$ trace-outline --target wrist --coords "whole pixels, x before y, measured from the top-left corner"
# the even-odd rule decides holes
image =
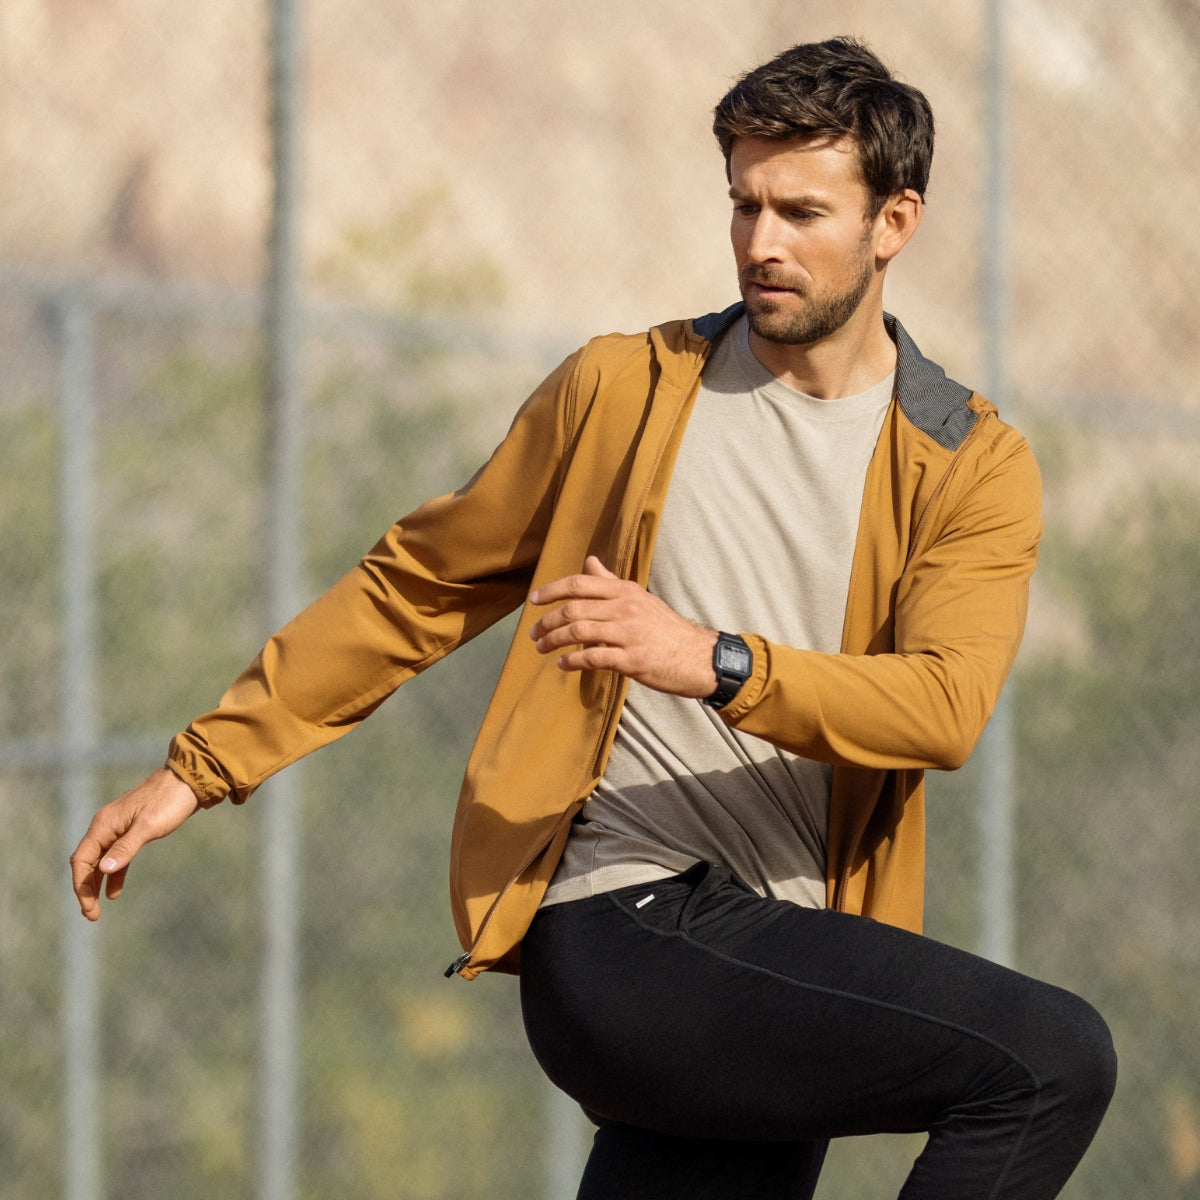
[[[715,709],[721,709],[733,699],[753,672],[753,654],[745,640],[738,635],[720,632],[717,636],[712,648],[712,668],[716,681],[715,689],[702,699],[704,704]]]

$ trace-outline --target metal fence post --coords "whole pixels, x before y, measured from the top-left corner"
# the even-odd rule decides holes
[[[986,353],[985,384],[989,398],[1001,408],[1002,415],[1011,420],[1006,358],[1009,344],[1010,299],[1008,217],[1009,180],[1004,0],[986,0],[985,56],[986,174],[982,316]],[[982,775],[980,805],[980,953],[997,962],[1011,966],[1014,960],[1014,849],[1013,845],[1014,763],[1012,700],[1007,689],[1001,696],[980,744]]]
[[[60,770],[63,864],[97,807],[95,769],[97,726],[94,703],[94,608],[93,503],[94,455],[92,314],[84,299],[65,297],[55,302],[53,313],[59,346],[61,435],[60,498],[60,597],[62,640]],[[62,962],[64,1193],[68,1200],[100,1200],[102,1193],[100,1136],[98,946],[99,929],[84,923],[68,889],[64,902]]]
[[[298,243],[300,0],[271,0],[270,71],[273,190],[264,330],[266,371],[267,596],[267,623],[273,630],[290,618],[298,608],[301,568],[301,493],[300,482],[301,404],[299,369],[301,326]],[[262,853],[261,874],[264,939],[261,992],[260,1138],[258,1194],[262,1200],[290,1200],[296,1193],[298,1123],[300,873],[299,778],[294,767],[260,791]]]
[[[590,1147],[587,1128],[578,1105],[546,1078],[542,1082],[545,1107],[545,1127],[544,1174],[545,1200],[570,1200],[575,1196]]]

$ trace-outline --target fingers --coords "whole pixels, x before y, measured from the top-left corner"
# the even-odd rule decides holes
[[[571,645],[604,643],[615,639],[620,634],[612,627],[619,618],[611,601],[602,601],[596,604],[580,601],[570,601],[542,617],[529,632],[540,654],[548,654]]]
[[[105,894],[107,899],[114,900],[121,896],[129,867],[122,867],[105,876]]]
[[[531,603],[550,606],[558,605],[543,615],[529,631],[540,653],[547,654],[575,645],[602,647],[619,636],[616,625],[630,614],[628,607],[618,602],[641,589],[609,571],[594,555],[585,560],[583,572],[554,581],[535,590],[530,596]],[[571,669],[606,666],[614,670],[612,662],[594,662],[590,660]]]
[[[90,921],[95,921],[100,917],[99,894],[103,877],[97,868],[88,864],[92,854],[84,839],[71,858],[72,883],[82,915]]]
[[[605,567],[596,556],[587,556],[582,573],[565,577],[542,586],[530,594],[530,602],[536,605],[550,605],[576,597],[583,598],[601,598],[613,595],[625,581]]]
[[[584,570],[585,576],[588,576],[611,580],[618,580],[619,576],[608,570],[597,556],[591,555],[585,559]]]
[[[574,645],[597,646],[625,646],[638,631],[639,599],[634,585],[628,585],[630,590],[626,593],[592,599],[571,599],[545,613],[528,631],[540,654],[550,654]]]
[[[632,676],[636,670],[632,657],[626,649],[600,643],[579,647],[559,656],[555,663],[564,672],[572,672],[588,670],[607,670]]]
[[[116,864],[106,856],[108,849],[117,839],[117,833],[109,826],[107,809],[102,809],[93,820],[87,832],[70,858],[73,888],[83,916],[92,922],[100,918],[99,896],[106,874],[105,868],[115,869]],[[121,890],[118,883],[117,894]],[[115,898],[110,890],[110,898]]]
[[[113,825],[113,804],[98,811],[70,859],[73,887],[83,915],[94,922],[100,915],[99,897],[107,870],[115,869],[117,864],[107,855],[124,830],[120,825]]]
[[[531,593],[530,602],[548,607],[528,631],[539,654],[557,654],[557,665],[562,671],[610,670],[658,690],[686,697],[710,695],[715,685],[711,656],[717,633],[687,620],[639,584],[617,577],[593,556],[586,559],[583,572],[548,583]]]
[[[99,900],[102,881],[107,899],[116,899],[122,893],[129,863],[147,842],[166,836],[197,810],[199,804],[191,789],[169,770],[163,769],[152,774],[138,786],[98,811],[70,859],[73,888],[83,916],[95,922],[100,916]]]

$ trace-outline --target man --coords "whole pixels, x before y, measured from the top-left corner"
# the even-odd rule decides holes
[[[217,707],[173,740],[167,766],[98,814],[72,860],[83,914],[98,917],[101,879],[114,899],[136,850],[227,795],[243,802],[266,776],[346,731],[407,679],[518,606],[521,620],[466,773],[451,846],[452,902],[465,951],[447,973],[521,969],[525,1023],[538,1061],[599,1124],[581,1198],[811,1197],[828,1137],[925,1129],[930,1137],[901,1194],[908,1200],[1030,1200],[1057,1195],[1089,1142],[1110,1098],[1116,1067],[1104,1022],[1078,998],[918,936],[923,881],[922,770],[962,764],[989,716],[1019,643],[1040,530],[1038,472],[1026,444],[982,397],[945,378],[881,307],[885,270],[919,226],[934,136],[928,103],[857,42],[800,45],[743,78],[718,105],[714,127],[726,157],[742,303],[721,314],[589,343],[532,395],[494,456],[462,490],[426,504],[391,529],[359,566],[275,637]]]

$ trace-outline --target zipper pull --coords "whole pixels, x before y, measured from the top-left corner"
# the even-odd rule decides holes
[[[463,953],[454,960],[444,972],[444,977],[448,979],[457,974],[470,962],[470,952],[468,951]]]

